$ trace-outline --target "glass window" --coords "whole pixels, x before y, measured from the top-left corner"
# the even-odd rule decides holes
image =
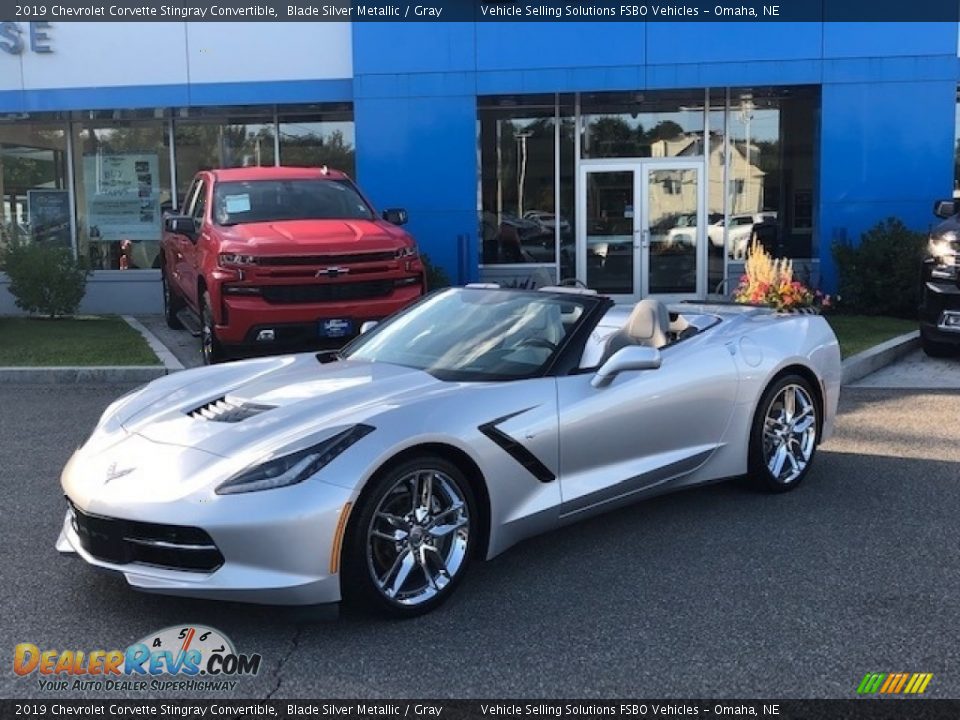
[[[562,213],[557,216],[555,192],[555,95],[481,98],[478,111],[480,170],[480,209],[479,228],[481,263],[487,265],[529,263],[552,264],[556,263],[556,230],[559,225],[561,236],[572,236],[571,217]]]
[[[30,119],[0,120],[0,244],[18,241],[33,241],[54,243],[69,247],[71,243],[70,205],[67,178],[66,122],[55,116],[48,119]]]
[[[750,243],[755,239],[763,244],[769,252],[778,257],[809,258],[813,253],[812,240],[814,221],[814,148],[819,108],[819,88],[801,87],[790,88],[765,88],[731,89],[727,125],[729,136],[729,159],[727,253],[732,260],[743,260]]]
[[[84,118],[73,122],[75,185],[79,256],[87,260],[93,269],[141,269],[158,267],[162,212],[172,206],[169,146],[166,121],[161,110],[155,120],[141,120],[125,113],[84,113]]]
[[[335,180],[264,180],[248,182],[238,181],[216,183],[214,203],[214,221],[221,225],[230,225],[265,222],[316,219],[357,219],[370,220],[374,218],[372,211],[350,182]]]
[[[697,156],[703,154],[704,115],[703,110],[704,90],[684,91],[659,91],[628,93],[586,93],[581,95],[582,128],[581,157],[586,158],[654,157]]]
[[[207,169],[254,166],[270,166],[275,165],[273,107],[261,107],[181,109],[174,121],[178,194],[182,198],[196,172]]]
[[[709,140],[709,153],[706,170],[708,177],[707,197],[706,236],[708,261],[707,276],[707,293],[728,294],[731,289],[730,281],[724,282],[726,267],[724,215],[725,211],[724,192],[726,155],[724,146],[726,91],[722,89],[710,91],[707,117]]]
[[[335,105],[281,106],[279,111],[280,164],[290,166],[317,167],[325,165],[355,177],[355,134],[352,107],[348,104]]]

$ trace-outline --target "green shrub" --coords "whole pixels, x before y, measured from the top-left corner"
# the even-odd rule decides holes
[[[927,234],[910,230],[898,219],[892,217],[881,222],[863,234],[859,246],[854,246],[846,242],[835,242],[832,249],[839,276],[838,294],[840,299],[839,309],[866,315],[879,315],[916,318],[919,296],[920,268],[927,241]]]
[[[447,273],[443,267],[434,265],[426,254],[421,253],[420,258],[426,272],[428,290],[433,290],[450,286],[451,282]]]
[[[51,317],[74,314],[84,296],[89,270],[76,261],[69,249],[37,242],[24,243],[11,243],[0,251],[0,265],[9,277],[9,290],[14,297],[16,305],[27,312],[43,314]]]

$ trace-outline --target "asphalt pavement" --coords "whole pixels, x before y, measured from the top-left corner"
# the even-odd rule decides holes
[[[476,563],[452,601],[430,616],[403,622],[384,621],[345,611],[337,621],[307,622],[287,610],[159,597],[132,591],[119,577],[94,571],[79,560],[58,555],[53,547],[65,509],[57,478],[65,461],[110,400],[128,389],[121,386],[0,387],[0,478],[5,498],[0,514],[6,546],[0,554],[0,656],[0,697],[57,697],[39,689],[36,674],[22,679],[11,672],[13,645],[30,641],[43,649],[121,649],[151,632],[173,625],[200,623],[218,628],[231,638],[240,652],[262,654],[264,666],[255,678],[243,679],[229,696],[250,698],[637,697],[852,697],[865,672],[933,672],[928,697],[960,697],[960,553],[960,453],[957,392],[845,388],[836,436],[821,446],[814,469],[798,491],[777,496],[755,493],[735,481],[656,499],[528,541],[488,563]],[[152,697],[159,693],[89,692],[86,697]],[[170,692],[169,697],[210,697],[210,693]]]

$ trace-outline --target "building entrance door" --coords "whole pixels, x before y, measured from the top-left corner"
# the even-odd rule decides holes
[[[701,159],[638,159],[582,161],[578,177],[577,278],[599,292],[613,296],[618,302],[632,302],[651,294],[676,299],[704,298],[706,289],[706,239]]]

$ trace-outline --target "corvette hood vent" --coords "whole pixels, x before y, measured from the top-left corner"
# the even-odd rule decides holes
[[[237,423],[274,408],[276,406],[258,404],[246,402],[238,402],[229,400],[224,396],[208,402],[188,412],[188,416],[195,419],[229,423]]]

